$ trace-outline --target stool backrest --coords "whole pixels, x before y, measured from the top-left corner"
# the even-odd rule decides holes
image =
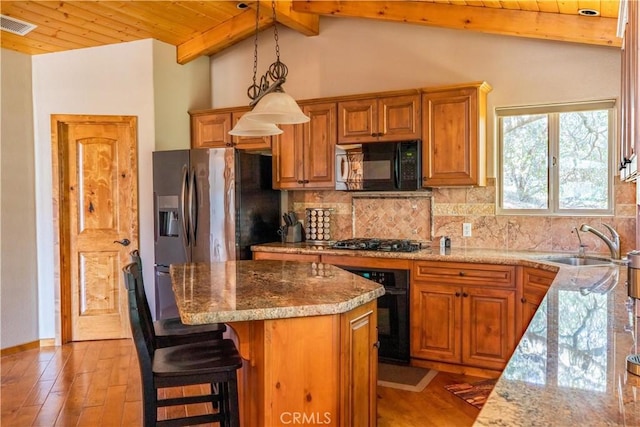
[[[137,293],[140,315],[145,317],[145,319],[149,324],[153,326],[153,319],[146,295],[143,279],[142,272],[142,265],[141,258],[137,249],[130,252],[132,262],[136,267],[134,270],[137,272],[135,273],[136,279],[136,293]]]
[[[140,255],[138,250],[136,249],[134,249],[134,250],[130,252],[132,262],[136,263],[137,265],[141,272],[142,270],[142,263]]]
[[[124,276],[128,297],[129,317],[133,338],[141,365],[144,371],[143,361],[148,362],[149,370],[151,366],[151,358],[156,347],[156,339],[152,319],[143,289],[140,291],[143,286],[141,279],[141,273],[137,263],[130,263],[123,268]]]

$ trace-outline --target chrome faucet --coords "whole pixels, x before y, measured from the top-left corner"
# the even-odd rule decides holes
[[[607,224],[601,224],[606,227],[611,233],[612,239],[610,239],[598,230],[593,228],[586,224],[581,224],[580,231],[586,232],[590,232],[594,234],[602,240],[603,240],[610,250],[612,259],[617,260],[621,259],[620,256],[620,239],[619,235],[614,228]]]
[[[577,227],[573,227],[572,233],[575,231],[577,237],[579,241],[579,245],[578,254],[579,257],[584,257],[585,255],[585,251],[586,247],[585,243],[584,245],[581,239],[580,232]]]

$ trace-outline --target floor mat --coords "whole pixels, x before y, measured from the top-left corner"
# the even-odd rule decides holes
[[[471,383],[462,383],[452,384],[445,386],[447,390],[480,410],[483,406],[496,383],[498,379],[489,379],[478,382],[470,384]]]
[[[408,366],[379,363],[378,368],[378,385],[382,386],[415,392],[419,392],[423,390],[436,375],[438,371],[422,368]]]

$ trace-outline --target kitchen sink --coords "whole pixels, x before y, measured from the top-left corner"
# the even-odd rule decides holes
[[[556,257],[547,257],[543,259],[547,261],[576,266],[606,265],[613,264],[609,259],[588,257],[568,256],[558,256]]]

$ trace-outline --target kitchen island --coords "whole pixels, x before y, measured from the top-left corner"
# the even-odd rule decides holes
[[[622,263],[597,266],[571,266],[552,262],[550,257],[561,255],[557,253],[526,251],[512,251],[476,248],[454,248],[443,254],[436,247],[409,253],[392,253],[361,251],[347,251],[305,244],[286,244],[274,243],[254,246],[253,250],[262,254],[346,259],[367,257],[383,263],[385,259],[466,263],[483,263],[533,268],[557,272],[548,291],[509,359],[496,385],[476,420],[476,426],[495,426],[640,425],[640,378],[627,373],[625,363],[627,355],[640,352],[634,339],[637,330],[640,311],[634,309],[627,296],[627,267]]]
[[[181,319],[186,324],[227,323],[244,361],[239,377],[241,421],[243,426],[267,426],[304,423],[340,426],[376,425],[377,341],[377,322],[376,299],[384,294],[384,287],[328,264],[284,261],[231,261],[218,263],[171,264],[172,285]]]

